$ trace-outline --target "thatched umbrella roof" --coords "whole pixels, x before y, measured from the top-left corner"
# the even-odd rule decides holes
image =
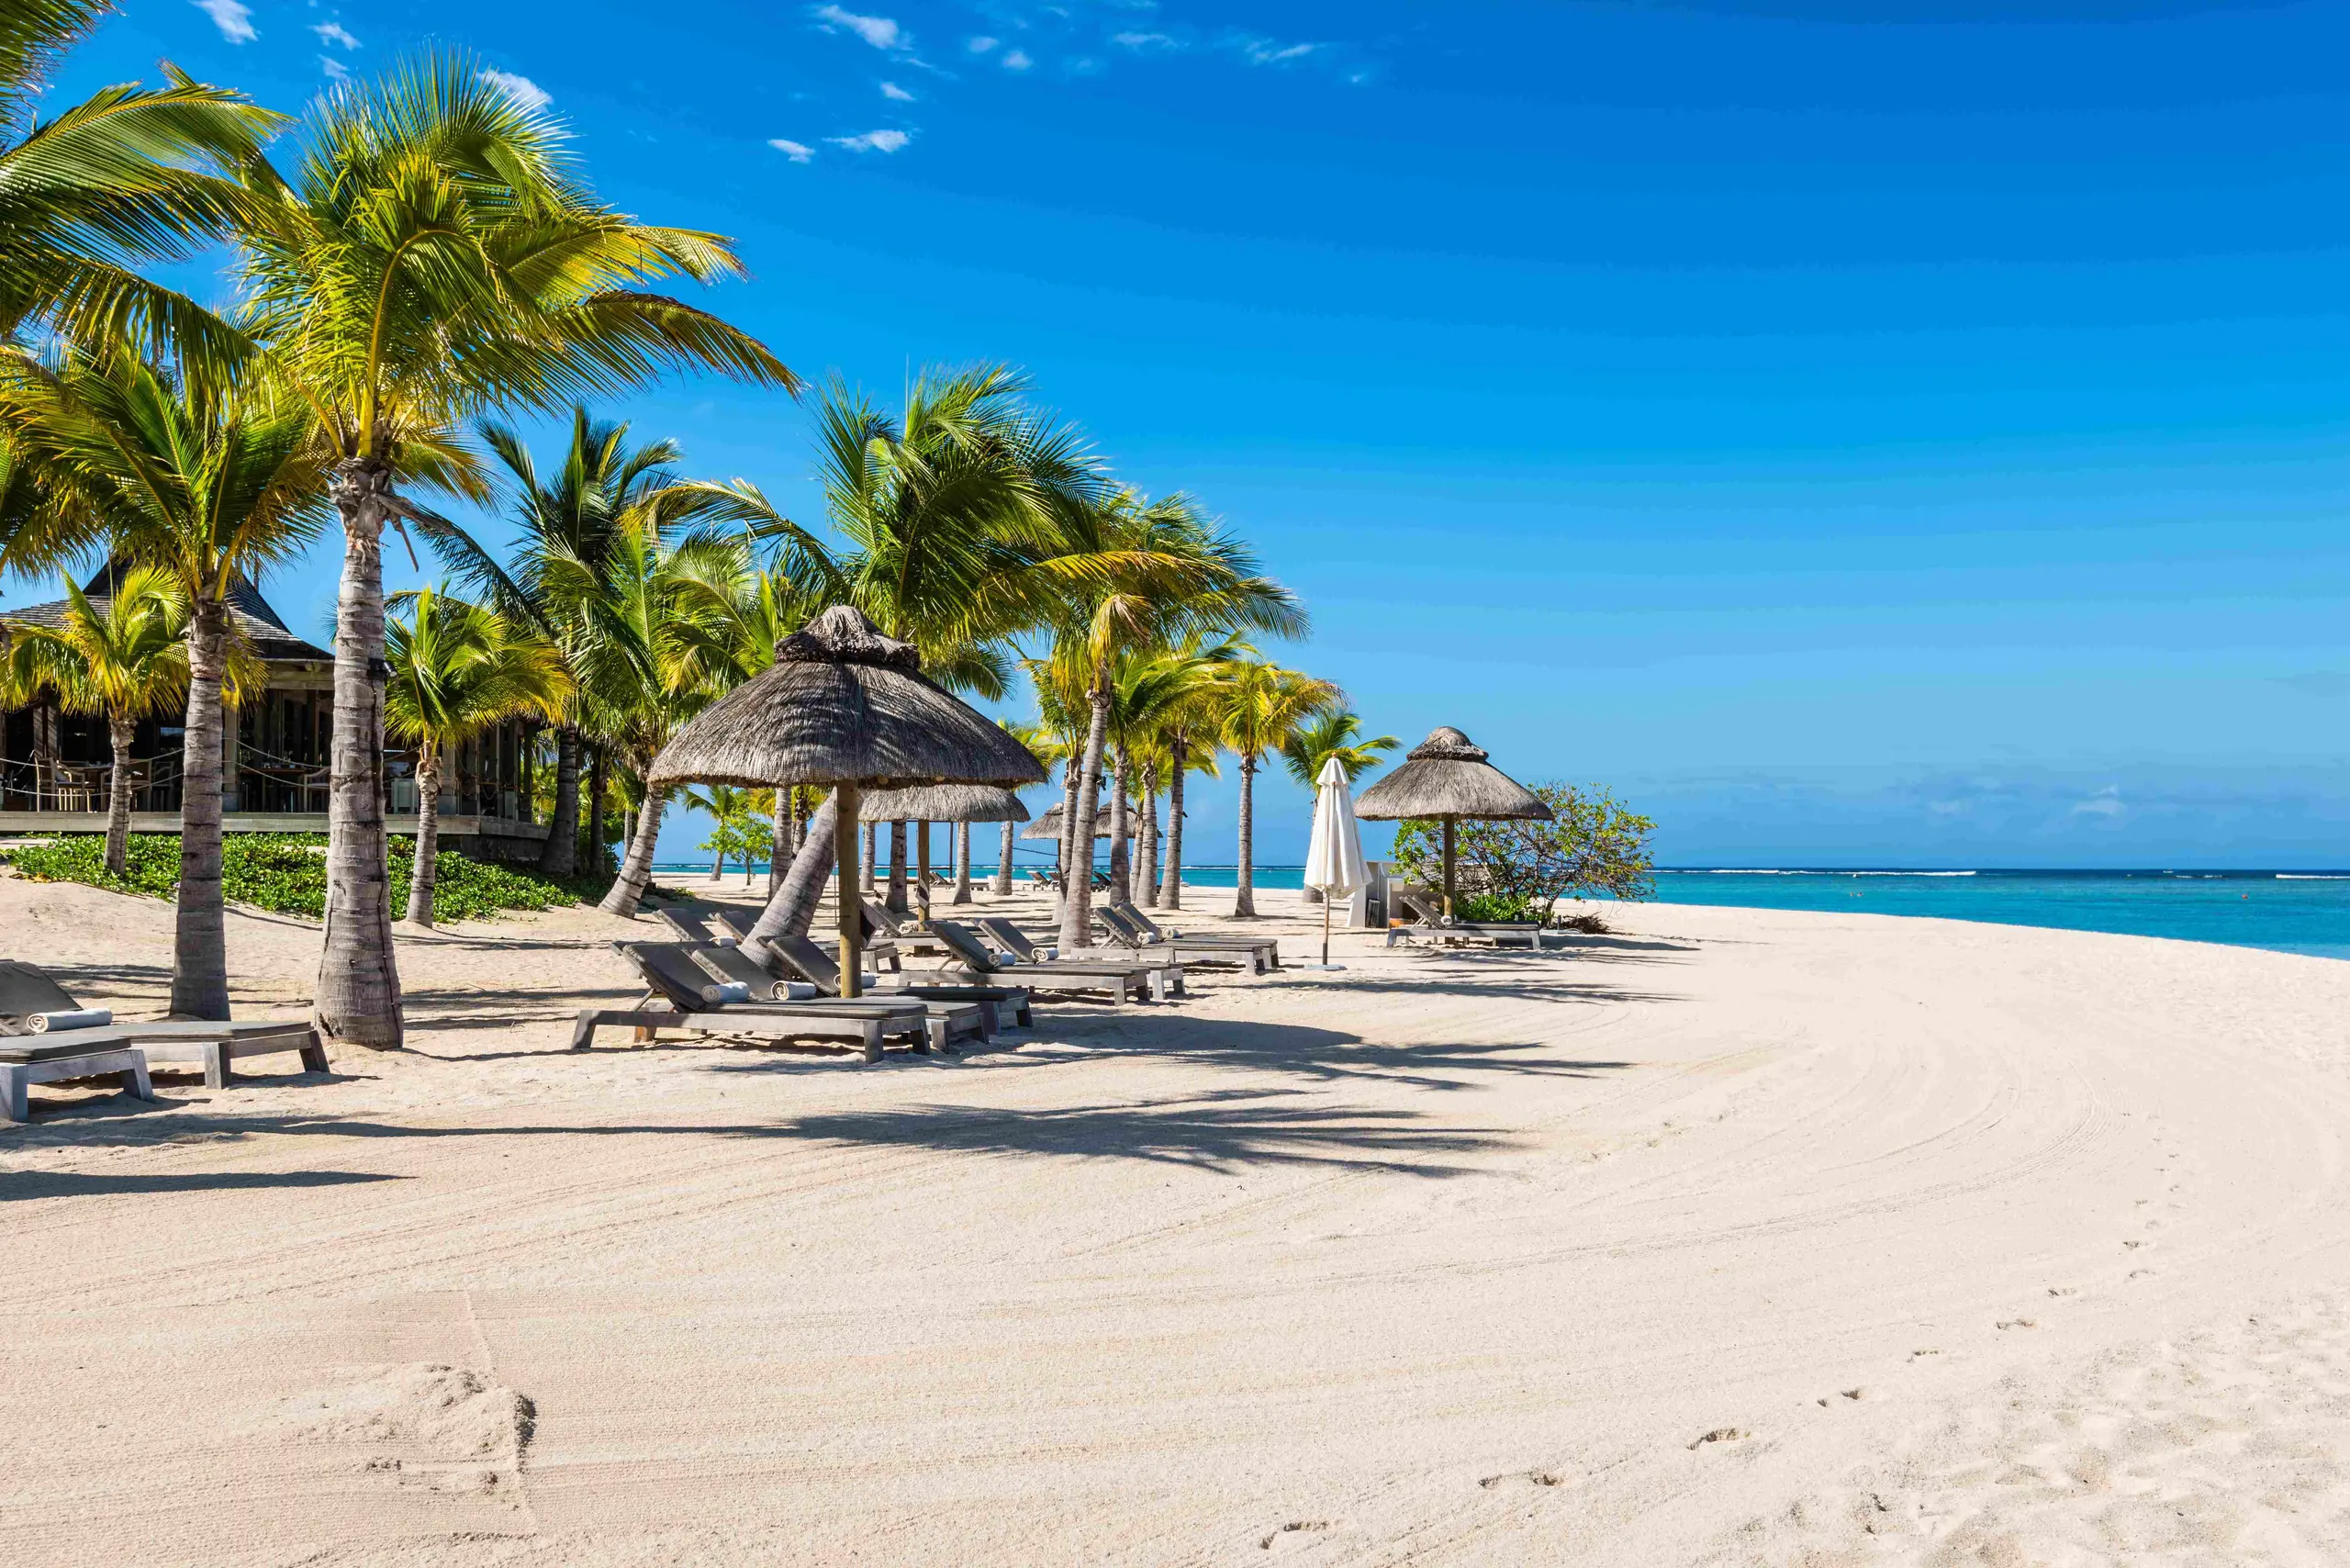
[[[1436,819],[1473,820],[1551,820],[1553,812],[1543,801],[1490,764],[1487,754],[1456,728],[1439,726],[1393,771],[1360,794],[1355,805],[1359,817],[1371,820]]]
[[[853,607],[834,606],[781,644],[769,668],[718,700],[683,727],[655,759],[648,779],[655,787],[704,780],[759,788],[788,784],[896,788],[947,782],[1019,786],[1043,781],[1045,767],[1006,731],[919,674],[920,655],[912,644],[885,636]]]
[[[1022,838],[1058,840],[1064,836],[1064,804],[1057,801],[1046,809],[1046,812],[1021,834]],[[1107,812],[1102,801],[1097,799],[1095,815],[1096,828],[1094,836],[1098,839],[1105,839],[1111,836]]]
[[[860,815],[863,820],[888,822],[983,823],[1020,823],[1029,821],[1030,812],[1015,793],[998,786],[961,783],[923,786],[874,792],[862,798]]]

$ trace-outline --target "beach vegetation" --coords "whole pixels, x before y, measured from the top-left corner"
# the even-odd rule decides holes
[[[1457,876],[1465,891],[1455,898],[1455,913],[1462,919],[1505,921],[1550,918],[1559,900],[1602,897],[1631,902],[1653,893],[1652,820],[1632,811],[1604,788],[1552,782],[1532,786],[1532,792],[1554,812],[1552,821],[1460,821],[1456,833]],[[1438,886],[1442,877],[1441,823],[1408,819],[1399,823],[1391,857],[1406,879]]]

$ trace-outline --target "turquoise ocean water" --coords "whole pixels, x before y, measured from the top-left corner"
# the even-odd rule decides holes
[[[2281,871],[1809,870],[1683,869],[1657,873],[1655,901],[1662,902],[1923,916],[2203,941],[2350,959],[2350,870]],[[1302,886],[1302,867],[1261,866],[1254,873],[1258,887],[1293,890]],[[1236,876],[1231,866],[1186,868],[1187,886],[1230,889]]]

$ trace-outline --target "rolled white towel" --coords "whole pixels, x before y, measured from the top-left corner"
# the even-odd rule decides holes
[[[106,1026],[112,1023],[111,1009],[96,1008],[38,1013],[28,1015],[26,1022],[28,1029],[34,1034]]]
[[[734,947],[739,946],[739,939],[732,935],[720,934],[713,936],[711,945],[720,947]]]
[[[1057,959],[1059,955],[1058,946],[1036,948],[1040,960]]]
[[[774,990],[775,999],[779,1001],[799,1002],[815,1000],[820,994],[817,988],[810,982],[796,980],[778,982]]]
[[[701,999],[706,1004],[719,1005],[733,1002],[747,1002],[752,999],[747,982],[734,981],[703,985],[700,991]]]

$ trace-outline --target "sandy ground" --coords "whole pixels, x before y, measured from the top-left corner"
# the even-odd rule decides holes
[[[602,917],[576,913],[404,941],[413,1049],[339,1053],[331,1076],[259,1078],[220,1092],[158,1074],[162,1104],[49,1092],[36,1125],[0,1131],[0,1561],[11,1564],[1321,1563],[2314,1563],[2350,1561],[2349,963],[2131,938],[1869,917],[1659,907],[1622,912],[1626,934],[1539,956],[1386,951],[1342,936],[1343,974],[1197,978],[1192,1000],[1158,1009],[1041,1008],[1037,1029],[956,1059],[847,1057],[690,1043],[565,1052],[570,1011],[632,995]],[[0,880],[0,947],[133,1014],[160,1010],[169,957],[168,912],[151,902]],[[241,1013],[299,1005],[318,940],[300,922],[237,917],[230,936]],[[1308,946],[1294,895],[1273,895],[1287,952]]]

